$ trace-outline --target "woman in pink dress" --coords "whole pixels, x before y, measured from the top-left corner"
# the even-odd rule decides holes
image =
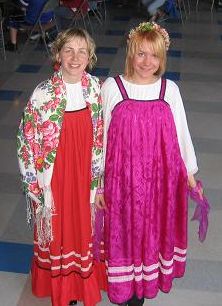
[[[174,278],[183,276],[185,270],[187,247],[187,186],[195,187],[196,183],[194,176],[198,169],[194,150],[187,124],[184,108],[178,86],[172,81],[163,77],[166,66],[166,54],[170,43],[168,33],[156,23],[144,22],[130,32],[127,47],[125,74],[112,78],[108,78],[102,88],[102,96],[104,103],[104,148],[106,152],[105,167],[105,201],[107,206],[105,220],[105,253],[108,269],[108,295],[112,302],[121,305],[139,306],[144,304],[144,298],[154,298],[160,290],[164,292],[169,292]]]
[[[58,68],[49,79],[39,84],[34,91],[25,109],[18,133],[18,151],[19,163],[24,189],[28,204],[28,221],[34,219],[34,253],[32,265],[32,292],[38,297],[50,296],[53,306],[76,305],[78,300],[83,302],[85,306],[94,306],[101,300],[100,289],[106,289],[106,277],[104,263],[94,258],[93,251],[94,215],[96,205],[101,206],[104,198],[98,192],[102,153],[102,112],[99,80],[84,70],[92,68],[96,61],[94,42],[87,32],[81,29],[69,29],[59,34],[52,47],[53,59]]]

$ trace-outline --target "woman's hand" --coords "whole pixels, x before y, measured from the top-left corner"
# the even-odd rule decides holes
[[[190,174],[188,176],[188,184],[191,189],[195,189],[196,187],[197,189],[197,191],[200,197],[200,199],[203,199],[203,188],[198,188],[197,183],[194,177],[194,175]]]
[[[104,198],[104,194],[96,194],[95,199],[95,204],[97,208],[101,209],[105,209],[106,207]]]

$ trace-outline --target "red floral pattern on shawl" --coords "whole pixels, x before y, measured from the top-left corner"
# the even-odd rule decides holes
[[[24,191],[26,195],[28,204],[27,219],[29,224],[34,216],[37,227],[40,243],[41,244],[52,239],[51,226],[51,216],[53,212],[53,203],[50,186],[57,149],[66,105],[66,89],[60,71],[54,73],[51,78],[39,84],[34,91],[24,111],[17,135],[17,148],[19,164]],[[90,199],[93,203],[101,170],[102,158],[102,135],[103,131],[102,106],[100,92],[100,84],[98,79],[85,72],[82,77],[82,83],[83,95],[87,105],[91,110],[91,114],[93,126],[93,135],[92,166],[91,171],[92,175],[91,184],[91,194]],[[35,212],[33,217],[33,204],[35,208]]]

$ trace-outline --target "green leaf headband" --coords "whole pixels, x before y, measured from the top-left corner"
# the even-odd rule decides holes
[[[140,23],[137,27],[130,30],[129,35],[129,39],[132,39],[135,34],[139,32],[147,32],[154,31],[159,32],[162,36],[164,40],[166,48],[166,50],[168,50],[170,45],[170,40],[168,32],[163,28],[161,26],[154,22],[142,22],[144,23]]]

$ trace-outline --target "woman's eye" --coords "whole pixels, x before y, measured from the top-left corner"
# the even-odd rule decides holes
[[[144,53],[143,52],[139,52],[138,55],[140,57],[144,56]]]
[[[80,54],[86,56],[87,54],[88,53],[84,50],[80,50],[79,53]]]

